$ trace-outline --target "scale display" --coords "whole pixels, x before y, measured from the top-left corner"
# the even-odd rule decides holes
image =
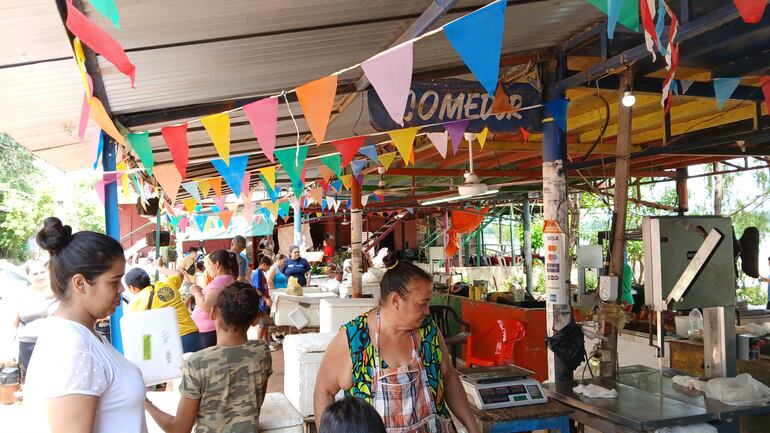
[[[511,366],[488,368],[466,369],[461,372],[461,380],[470,401],[480,409],[493,409],[536,404],[548,402],[539,382],[528,377],[532,372]]]

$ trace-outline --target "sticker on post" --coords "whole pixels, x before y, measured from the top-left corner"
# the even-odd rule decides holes
[[[566,237],[556,221],[550,220],[544,221],[543,235],[544,247],[546,252],[545,257],[545,279],[546,297],[547,301],[553,304],[568,304],[568,298],[567,294],[568,290],[567,282],[568,276],[567,271],[566,242]]]

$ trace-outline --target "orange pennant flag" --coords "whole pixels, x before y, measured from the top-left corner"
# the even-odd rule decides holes
[[[232,213],[233,212],[228,209],[222,210],[224,211],[219,212],[219,217],[225,229],[228,229],[231,221]]]
[[[220,157],[229,166],[230,150],[230,120],[229,113],[225,112],[201,118],[201,122],[211,138]]]
[[[217,178],[213,178],[209,179],[209,181],[210,185],[214,192],[216,198],[217,197],[221,197],[222,195],[221,189],[222,179],[221,177],[215,177]]]
[[[379,161],[385,169],[387,171],[395,159],[397,155],[397,152],[390,152],[388,153],[382,154],[378,156]]]
[[[170,164],[166,164],[155,166],[153,170],[153,174],[162,189],[168,196],[172,204],[175,202],[182,181],[182,177],[174,163]]]
[[[205,200],[210,192],[211,188],[210,180],[206,179],[198,182],[198,187],[201,193],[201,200]]]
[[[336,93],[337,81],[337,76],[329,76],[310,82],[296,88],[296,94],[305,116],[305,119],[318,145],[324,141],[328,125],[329,119],[333,106]]]
[[[329,168],[324,165],[319,165],[318,168],[319,172],[324,180],[324,181],[328,183],[333,173],[333,171]]]
[[[490,108],[491,114],[505,113],[509,112],[513,110],[513,108],[510,104],[509,96],[505,92],[503,88],[502,83],[499,83],[494,97],[493,102]]]
[[[323,193],[323,188],[317,188],[310,191],[310,196],[311,200],[315,203],[320,204],[322,203]]]
[[[197,204],[195,197],[191,197],[186,199],[182,200],[182,202],[185,208],[189,215],[192,215],[194,211]]]
[[[348,190],[350,189],[352,181],[352,176],[350,175],[345,175],[341,176],[341,178],[342,181],[345,189]]]
[[[485,144],[486,139],[489,131],[487,127],[485,127],[481,132],[476,135],[476,138],[479,144],[481,149],[483,149]]]
[[[421,127],[414,127],[390,131],[388,133],[390,136],[392,141],[407,166],[410,159],[411,161],[414,140],[417,132]]]
[[[102,103],[95,95],[91,100],[91,106],[90,117],[96,122],[99,127],[124,147],[126,147],[126,142],[124,137],[120,134],[112,120],[107,113]]]

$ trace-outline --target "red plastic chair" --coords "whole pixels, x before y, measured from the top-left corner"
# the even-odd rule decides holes
[[[514,363],[513,356],[515,343],[522,340],[526,336],[526,331],[523,323],[518,320],[512,319],[498,319],[496,327],[492,327],[487,331],[480,334],[473,334],[468,337],[465,361],[467,367],[477,366],[486,367],[496,366],[510,364]],[[494,333],[499,334],[498,341],[494,353],[474,353],[474,340],[489,334]]]

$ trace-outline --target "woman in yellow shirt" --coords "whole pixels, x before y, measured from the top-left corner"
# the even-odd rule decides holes
[[[179,270],[173,270],[162,267],[156,261],[155,268],[167,278],[158,282],[153,286],[147,273],[142,268],[135,268],[129,271],[124,277],[127,288],[134,296],[128,306],[128,311],[131,312],[170,307],[176,310],[182,344],[184,352],[196,352],[201,349],[199,333],[180,294],[180,289],[184,280],[184,274]]]

